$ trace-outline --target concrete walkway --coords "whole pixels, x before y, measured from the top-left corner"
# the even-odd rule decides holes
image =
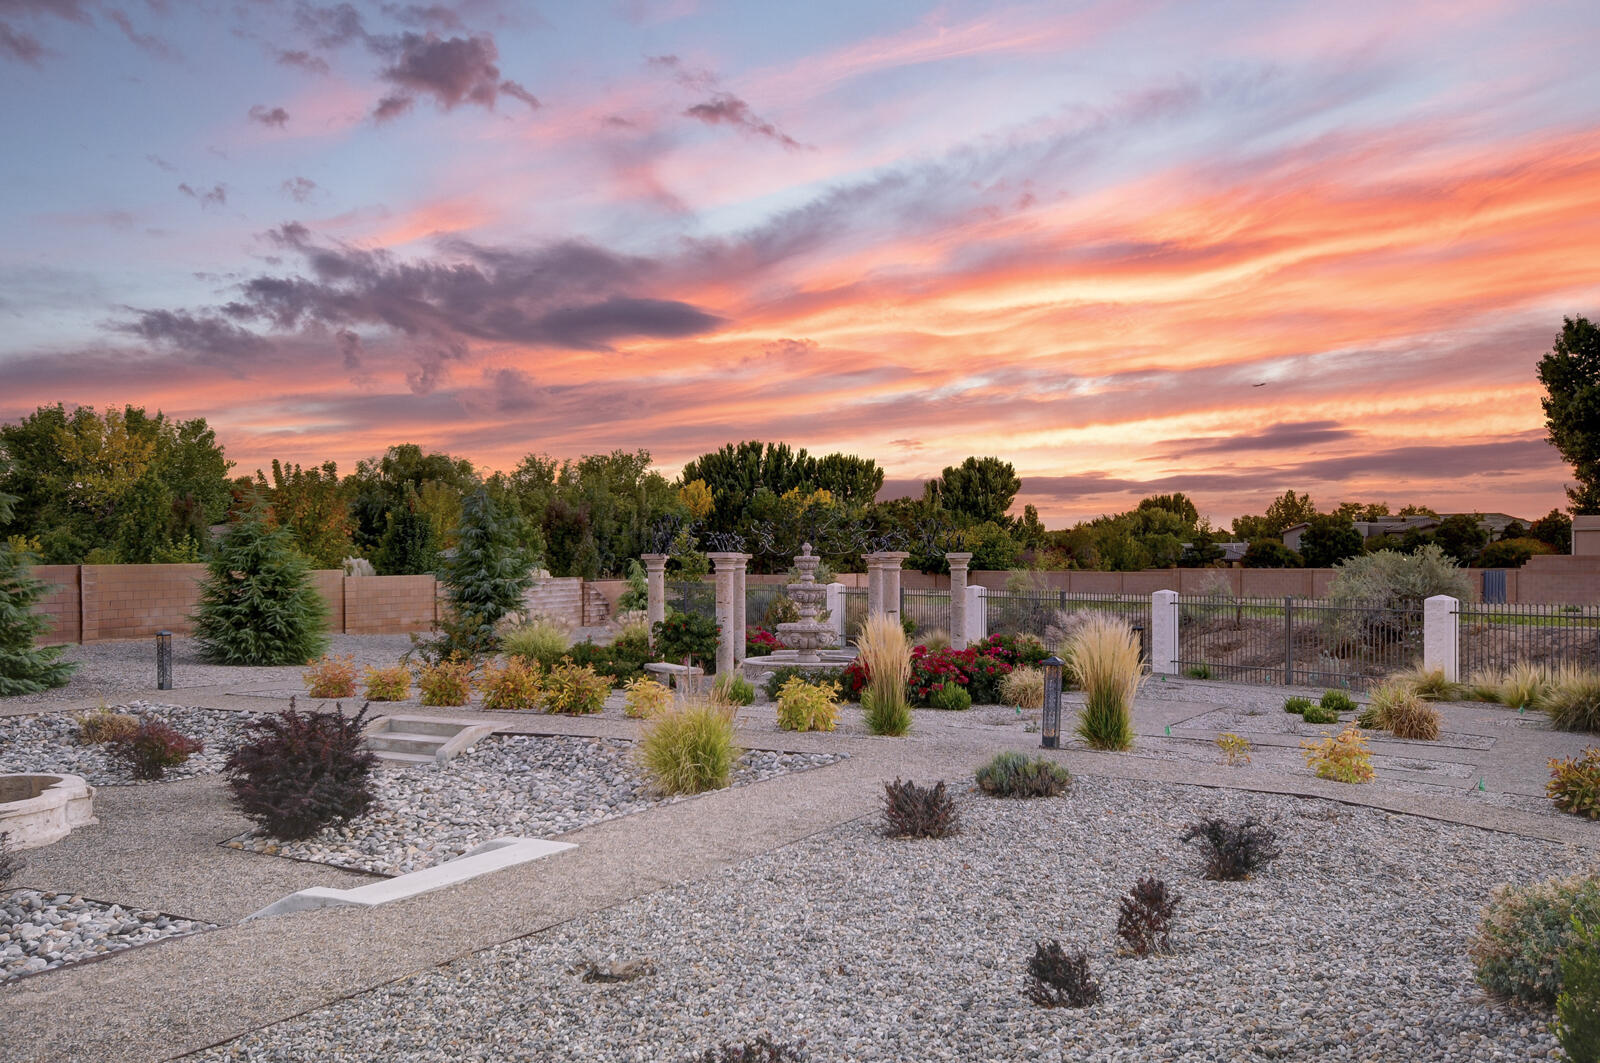
[[[919,710],[913,734],[904,740],[866,736],[852,713],[836,735],[790,735],[775,731],[770,708],[746,709],[743,741],[752,747],[848,751],[844,762],[655,808],[564,835],[578,849],[374,910],[329,909],[243,924],[234,921],[282,895],[310,885],[349,886],[371,877],[222,848],[215,843],[244,829],[218,778],[98,791],[99,825],[30,855],[21,885],[67,892],[228,924],[216,931],[167,941],[36,976],[0,989],[0,1061],[138,1061],[170,1059],[487,947],[542,930],[675,883],[693,881],[858,817],[875,814],[888,778],[963,780],[995,750],[1038,748],[1026,717],[989,709],[958,715]],[[1466,794],[1403,792],[1383,785],[1347,786],[1297,774],[1220,766],[1209,736],[1194,734],[1195,755],[1138,756],[1067,749],[1051,754],[1075,773],[1328,798],[1570,844],[1600,855],[1600,823],[1497,806]],[[1509,721],[1516,713],[1492,706],[1447,706],[1446,731],[1492,739],[1485,748],[1439,747],[1424,754],[1455,759],[1503,792],[1541,794],[1548,756],[1582,748],[1587,739]],[[1144,746],[1183,744],[1188,722],[1255,691],[1266,705],[1282,704],[1283,690],[1172,682],[1139,699],[1135,721]],[[529,732],[631,737],[639,725],[624,719],[461,713]],[[143,700],[254,709],[280,707],[219,688],[147,692]],[[1417,758],[1417,743],[1373,743],[1376,752],[1391,744]]]

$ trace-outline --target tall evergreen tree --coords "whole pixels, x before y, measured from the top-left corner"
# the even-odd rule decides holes
[[[64,647],[37,647],[34,641],[48,628],[48,621],[32,612],[32,607],[46,594],[47,586],[28,572],[29,556],[0,538],[0,696],[35,693],[67,683],[76,665],[60,659]],[[0,493],[0,526],[10,520],[14,497]]]
[[[228,530],[208,566],[197,614],[192,618],[203,658],[216,663],[250,665],[303,665],[326,651],[326,608],[311,582],[309,561],[293,549],[288,531],[268,524],[259,513],[251,513]]]
[[[1577,484],[1567,490],[1573,514],[1600,514],[1600,328],[1582,316],[1564,319],[1563,328],[1553,346],[1538,364],[1538,376],[1547,391],[1542,403],[1547,419],[1548,440],[1572,467]]]
[[[428,515],[420,511],[416,491],[408,483],[402,502],[387,514],[387,527],[375,559],[377,571],[383,576],[432,573],[438,565],[439,551],[437,535],[432,521]]]
[[[509,613],[521,607],[524,593],[532,582],[529,562],[520,546],[514,529],[482,487],[463,498],[461,522],[457,529],[457,546],[441,567],[440,575],[449,604],[449,619],[444,623],[445,637],[435,649],[446,655],[453,653],[476,657],[492,653],[498,644],[496,625]]]

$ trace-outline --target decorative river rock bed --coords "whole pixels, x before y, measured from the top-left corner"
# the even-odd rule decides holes
[[[126,785],[134,782],[125,768],[114,761],[107,745],[82,745],[77,740],[79,728],[74,715],[63,711],[0,718],[0,773],[41,772],[64,772],[80,776],[93,786]],[[247,735],[249,723],[264,714],[135,702],[110,707],[113,712],[159,719],[182,734],[203,742],[204,748],[181,765],[167,770],[167,781],[219,773],[230,754]]]
[[[375,774],[378,807],[356,821],[324,830],[304,841],[284,841],[252,833],[227,841],[230,847],[388,875],[402,874],[441,863],[495,837],[510,835],[546,838],[681,798],[658,798],[631,762],[632,742],[569,736],[499,735],[483,741],[440,768],[421,770],[381,770]],[[846,755],[750,751],[737,761],[730,784],[735,786],[834,763]]]
[[[33,890],[19,890],[0,896],[0,981],[5,981],[169,937],[213,929],[217,925],[167,916],[156,911],[137,910],[63,894],[46,894]]]

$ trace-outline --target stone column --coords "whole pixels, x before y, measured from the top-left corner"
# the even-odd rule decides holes
[[[735,619],[734,594],[735,584],[734,569],[742,555],[730,552],[716,552],[707,554],[714,566],[715,590],[715,615],[719,630],[716,658],[716,670],[719,675],[730,673],[734,668],[736,659],[733,639],[731,635]]]
[[[969,585],[966,590],[967,604],[966,634],[969,644],[982,641],[987,637],[987,587],[980,585]]]
[[[882,554],[874,552],[863,556],[867,567],[867,588],[868,594],[867,613],[868,617],[876,615],[884,610],[883,585],[883,565]]]
[[[967,570],[973,555],[968,552],[953,552],[945,554],[950,568],[950,593],[951,609],[950,636],[951,648],[958,650],[964,649],[968,646],[967,627]]]
[[[1442,670],[1447,681],[1456,682],[1460,681],[1459,654],[1459,599],[1446,595],[1435,595],[1424,600],[1423,668],[1429,671]]]
[[[1152,673],[1178,675],[1177,659],[1179,655],[1179,629],[1178,592],[1170,590],[1161,590],[1151,594],[1150,663]]]
[[[910,557],[909,552],[899,551],[888,551],[879,555],[882,560],[881,578],[881,592],[884,613],[892,616],[897,623],[901,621],[901,588],[900,579],[903,562]]]
[[[654,554],[643,554],[641,560],[646,568],[647,586],[647,622],[650,632],[650,642],[653,648],[655,639],[654,626],[665,619],[665,607],[664,570],[670,555]]]
[[[734,626],[733,639],[735,668],[746,658],[747,603],[747,586],[748,564],[753,555],[745,554],[734,554],[732,575],[735,586],[733,595],[734,615],[733,622]]]
[[[837,634],[837,646],[843,646],[845,642],[846,587],[843,583],[836,582],[828,584],[825,606],[829,613],[829,621]]]

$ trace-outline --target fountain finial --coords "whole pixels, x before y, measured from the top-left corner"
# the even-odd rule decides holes
[[[812,552],[812,545],[808,542],[802,544],[802,556],[811,556]]]

